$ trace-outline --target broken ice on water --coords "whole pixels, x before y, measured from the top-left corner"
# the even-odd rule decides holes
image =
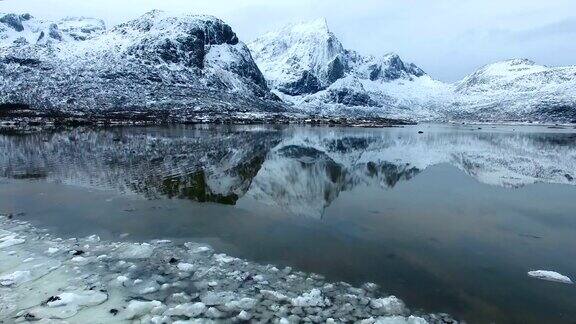
[[[279,269],[271,265],[260,265],[215,252],[211,247],[190,242],[180,246],[166,240],[137,243],[103,241],[96,236],[66,240],[57,238],[24,222],[11,220],[1,217],[0,222],[0,314],[0,319],[16,322],[41,321],[48,323],[113,323],[118,322],[167,323],[218,322],[224,323],[247,322],[297,323],[302,322],[330,323],[345,322],[380,323],[413,323],[442,322],[446,315],[423,314],[413,315],[401,300],[393,296],[380,296],[376,285],[368,283],[359,289],[345,283],[329,283],[322,276],[295,271],[290,268]]]

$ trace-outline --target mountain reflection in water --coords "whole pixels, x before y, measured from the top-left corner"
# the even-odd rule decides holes
[[[272,206],[280,207],[294,215],[320,218],[326,208],[344,191],[349,191],[360,185],[391,189],[399,182],[411,180],[428,167],[444,163],[451,164],[482,183],[506,187],[518,187],[534,183],[576,184],[576,135],[570,132],[560,133],[541,128],[539,132],[514,131],[509,128],[481,131],[466,127],[428,127],[433,129],[419,135],[414,128],[377,130],[369,129],[246,127],[194,127],[83,129],[52,133],[44,133],[21,136],[0,136],[0,176],[19,179],[38,179],[93,188],[112,189],[122,193],[141,195],[150,199],[165,197],[233,205],[246,196]]]

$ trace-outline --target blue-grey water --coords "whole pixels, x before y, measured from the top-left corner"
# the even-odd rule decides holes
[[[87,128],[16,136],[0,136],[0,210],[69,238],[94,234],[113,240],[169,239],[207,242],[222,252],[260,262],[289,266],[355,284],[375,281],[384,291],[402,298],[411,308],[431,312],[446,312],[472,323],[573,323],[576,318],[576,287],[527,277],[528,270],[553,270],[576,279],[576,130],[529,126],[420,125],[401,128],[372,129],[256,126],[192,126],[91,129]]]

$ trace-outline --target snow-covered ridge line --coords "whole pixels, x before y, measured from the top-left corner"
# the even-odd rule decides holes
[[[226,23],[214,17],[202,15],[186,15],[173,16],[160,11],[152,11],[136,19],[108,29],[99,20],[83,18],[69,18],[54,22],[44,22],[26,14],[19,15],[9,14],[0,17],[0,74],[5,79],[0,85],[0,103],[14,103],[25,104],[35,109],[50,109],[74,111],[139,109],[185,109],[191,111],[248,111],[271,110],[282,111],[282,107],[270,92],[260,71],[254,62],[248,49]]]
[[[259,265],[216,252],[206,245],[193,243],[177,244],[167,240],[157,240],[145,243],[112,242],[104,241],[95,235],[84,238],[60,239],[21,221],[11,220],[2,214],[0,218],[0,242],[10,242],[0,247],[0,256],[3,261],[0,267],[0,319],[20,321],[54,321],[118,323],[128,321],[135,323],[173,323],[184,320],[208,322],[212,321],[290,323],[305,321],[333,323],[338,322],[361,321],[365,323],[388,323],[405,324],[441,323],[445,320],[452,320],[446,315],[412,315],[401,300],[393,296],[381,296],[376,285],[367,282],[361,289],[344,283],[329,283],[321,275],[301,273],[290,268],[279,269],[271,265]]]
[[[151,11],[141,17],[108,29],[101,20],[88,18],[66,18],[55,22],[41,21],[27,14],[0,14],[0,100],[0,104],[24,104],[35,109],[51,109],[60,111],[163,110],[176,111],[180,114],[246,112],[291,112],[330,117],[361,117],[372,116],[421,121],[464,121],[576,123],[576,67],[546,67],[524,59],[510,60],[487,65],[458,82],[447,84],[434,79],[413,63],[408,63],[392,52],[378,57],[366,56],[345,48],[329,28],[325,19],[290,25],[262,36],[246,46],[226,23],[212,16],[187,14],[169,15],[160,11]]]
[[[286,101],[293,103],[295,107],[309,113],[327,115],[373,115],[420,120],[516,121],[576,122],[576,67],[545,67],[524,59],[514,59],[488,65],[452,85],[435,80],[415,65],[403,62],[397,54],[387,54],[381,57],[364,56],[350,50],[346,50],[329,28],[325,19],[290,25],[259,37],[248,45],[273,90]]]

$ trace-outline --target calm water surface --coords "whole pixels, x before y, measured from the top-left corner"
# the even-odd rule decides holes
[[[19,217],[69,238],[97,233],[104,238],[118,240],[128,232],[128,240],[164,239],[203,241],[231,255],[262,262],[290,266],[356,284],[377,282],[384,292],[398,295],[413,308],[433,312],[447,312],[473,323],[532,323],[547,322],[574,323],[576,316],[576,287],[528,278],[527,271],[539,269],[554,270],[576,279],[576,130],[539,127],[469,126],[421,125],[407,128],[365,129],[292,127],[191,127],[88,129],[20,136],[0,136],[0,212],[26,213]]]

